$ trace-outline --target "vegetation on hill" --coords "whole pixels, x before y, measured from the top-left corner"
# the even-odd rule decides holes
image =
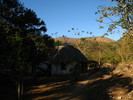
[[[55,41],[57,41],[57,40],[63,43],[69,43],[73,45],[77,48],[90,60],[96,61],[101,65],[106,63],[117,64],[121,62],[125,62],[132,59],[133,51],[132,43],[133,45],[132,37],[127,35],[123,36],[120,40],[116,41],[115,41],[105,37],[101,37],[85,38],[73,38],[63,37],[55,38]]]
[[[79,43],[82,39],[91,40],[95,40],[101,42],[109,42],[107,43],[112,42],[114,42],[114,40],[104,37],[91,37],[77,38],[63,37],[57,37],[59,38],[54,38],[55,41],[60,41],[64,43],[67,42],[65,43],[76,44],[78,41]]]

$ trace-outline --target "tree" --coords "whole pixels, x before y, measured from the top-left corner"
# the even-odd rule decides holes
[[[98,62],[99,66],[101,63],[102,57],[104,52],[104,48],[105,50],[103,43],[98,42],[95,38],[90,38],[90,41],[89,38],[81,38],[80,42],[76,44],[76,46],[89,60],[93,60]]]
[[[121,58],[121,61],[124,62],[128,61],[128,60],[132,59],[133,51],[133,45],[132,47],[133,43],[133,37],[128,35],[124,35],[120,40],[119,38],[119,42],[118,40],[119,44],[118,51],[117,51]]]
[[[55,46],[62,46],[64,44],[60,41],[59,40],[55,41]]]
[[[35,12],[30,9],[26,8],[16,0],[1,0],[0,3],[0,26],[1,34],[0,32],[1,38],[1,45],[0,43],[1,50],[3,55],[2,54],[0,58],[1,60],[4,58],[3,62],[4,61],[11,63],[9,64],[10,66],[12,62],[10,60],[11,56],[12,56],[12,58],[19,52],[18,57],[23,57],[23,60],[26,59],[24,60],[29,61],[29,57],[32,55],[28,55],[31,53],[32,50],[35,54],[35,51],[39,56],[40,54],[38,53],[44,51],[44,52],[48,51],[48,49],[54,46],[54,42],[52,38],[49,36],[44,34],[46,31],[46,27],[44,21],[43,21],[39,18],[37,18],[37,16]],[[19,47],[19,50],[12,50],[14,49],[18,49]],[[8,56],[6,57],[2,57],[4,56]],[[16,57],[15,57],[16,59],[18,58]],[[14,55],[11,54],[16,54]],[[42,61],[41,59],[40,61]]]
[[[133,31],[132,33],[133,27],[133,8],[132,10],[133,6],[133,0],[112,0],[110,1],[114,2],[114,6],[110,7],[101,7],[100,5],[100,8],[96,14],[101,14],[101,15],[97,21],[101,23],[107,23],[109,25],[108,30],[107,32],[112,33],[114,32],[114,30],[118,29],[118,31],[120,31],[119,28],[120,27],[125,30],[124,34],[126,34],[133,35]],[[105,22],[104,19],[107,18],[109,19],[109,22]]]
[[[32,35],[31,38],[32,36],[31,40],[32,38],[31,42],[33,42],[31,44],[33,45],[31,49],[30,48],[30,53],[29,56],[30,54],[30,59],[29,60],[32,64],[32,72],[34,73],[36,69],[36,66],[40,64],[41,63],[46,61],[48,57],[48,52],[52,49],[54,48],[54,40],[49,36],[45,34],[45,35],[42,36],[38,35]]]
[[[46,31],[47,30],[44,21],[37,17],[36,13],[30,9],[26,8],[20,3],[19,4],[18,0],[0,0],[0,46],[1,50],[0,59],[0,68],[3,69],[8,69],[11,71],[11,75],[9,76],[13,76],[14,81],[18,83],[18,97],[20,100],[20,94],[24,93],[21,91],[23,86],[23,78],[29,66],[37,65],[41,62],[46,60],[47,54],[47,53],[50,49],[54,47],[54,40],[49,36],[44,34]]]
[[[30,33],[31,34],[39,34],[41,38],[41,34],[39,33],[43,33],[47,31],[46,30],[45,23],[38,18],[37,19],[37,15],[31,10],[26,8],[16,0],[1,0],[0,3],[0,18],[1,36],[1,43],[4,43],[2,44],[1,45],[3,54],[5,54],[9,56],[10,54],[7,54],[5,53],[12,51],[17,52],[11,49],[14,49],[16,48],[12,46],[20,46],[18,47],[22,50],[24,50],[24,54],[26,50],[25,49],[29,49],[30,48],[25,48],[23,47],[27,47],[29,44],[27,40],[31,37],[28,37]],[[22,57],[20,50],[16,50],[19,51],[20,56]],[[7,46],[3,47],[3,44]],[[11,48],[8,52],[7,50],[10,48]],[[4,57],[6,58],[6,59],[11,57]],[[11,61],[7,61],[10,63],[11,63]],[[16,47],[17,49],[19,48],[17,47]],[[14,54],[15,53],[11,53],[12,54]],[[20,42],[17,42],[18,41]]]
[[[97,61],[99,65],[101,65],[105,63],[107,63],[116,64],[120,62],[120,57],[117,52],[118,46],[119,48],[119,43],[115,42],[108,42],[110,43],[102,42],[98,41],[97,38],[81,38],[79,43],[76,43],[75,45],[88,59],[89,60],[93,61]]]

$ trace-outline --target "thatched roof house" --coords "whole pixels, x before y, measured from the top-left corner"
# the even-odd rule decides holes
[[[87,58],[81,53],[78,49],[71,45],[67,45],[63,46],[58,46],[55,48],[56,49],[51,52],[50,51],[49,59],[50,57],[50,62],[61,64],[65,64],[74,62],[75,61],[84,62],[88,62]]]
[[[52,75],[59,74],[66,74],[78,72],[79,74],[79,72],[83,72],[87,71],[87,63],[89,62],[85,56],[76,48],[73,46],[69,45],[66,45],[62,46],[58,46],[52,51],[50,51],[48,60],[45,65],[44,63],[41,67],[42,68],[48,70],[46,71],[52,74]]]

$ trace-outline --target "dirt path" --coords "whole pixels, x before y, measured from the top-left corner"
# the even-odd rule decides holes
[[[126,77],[122,74],[120,74],[108,75],[104,73],[101,71],[100,71],[96,73],[88,76],[82,79],[82,81],[73,82],[69,80],[60,82],[45,84],[40,84],[32,87],[27,93],[27,95],[25,99],[23,100],[133,100],[133,93],[132,88],[133,90],[132,80],[130,77]]]
[[[93,83],[99,80],[103,79],[107,79],[111,77],[111,75],[101,76],[103,74],[101,72],[97,72],[97,73],[90,76],[89,76],[81,81],[78,81],[75,87],[72,91],[72,92],[71,96],[69,96],[64,98],[58,99],[61,100],[91,100],[89,99],[94,95],[90,95],[92,96],[90,97],[87,93],[91,92],[91,90],[87,91],[89,90],[86,91],[87,88],[88,90],[88,85]],[[90,88],[94,86],[90,85],[89,88],[90,86]],[[104,84],[102,82],[99,84]],[[94,99],[95,100],[96,96]],[[99,77],[100,76],[102,77]]]

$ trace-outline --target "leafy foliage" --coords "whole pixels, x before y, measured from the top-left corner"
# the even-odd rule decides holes
[[[55,42],[55,46],[60,46],[64,44],[60,41],[58,40],[56,41]]]
[[[76,44],[76,46],[80,51],[81,49],[81,51],[88,59],[93,61],[97,61],[99,64],[100,65],[104,63],[116,63],[120,62],[120,58],[118,54],[117,56],[117,51],[118,43],[114,42],[108,43],[104,42],[100,42],[95,39],[97,38],[92,39],[94,40],[89,40],[86,38],[81,38],[80,42]]]
[[[20,3],[16,0],[0,0],[0,39],[1,45],[0,43],[1,53],[0,58],[1,64],[0,62],[1,67],[8,68],[19,72],[23,71],[22,72],[29,66],[34,65],[34,66],[40,63],[41,62],[46,60],[48,50],[54,47],[54,40],[49,36],[44,34],[46,31],[47,30],[44,21],[37,17],[36,13],[30,9],[26,8]]]
[[[126,30],[126,32],[124,33],[132,35],[133,19],[133,0],[112,0],[113,3],[114,1],[114,6],[108,7],[101,7],[101,5],[98,11],[97,13],[96,11],[96,14],[100,14],[101,15],[97,21],[101,23],[105,23],[109,25],[108,30],[109,33],[113,33],[116,32],[116,28],[117,29],[118,29],[117,31],[120,31],[119,29],[121,29],[118,27],[122,27],[121,28]],[[109,22],[105,22],[104,20],[105,18],[109,19]]]
[[[120,43],[118,50],[118,52],[121,58],[121,61],[124,62],[132,59],[133,55],[133,45],[132,47],[133,43],[133,37],[128,35],[124,35],[118,42]]]

